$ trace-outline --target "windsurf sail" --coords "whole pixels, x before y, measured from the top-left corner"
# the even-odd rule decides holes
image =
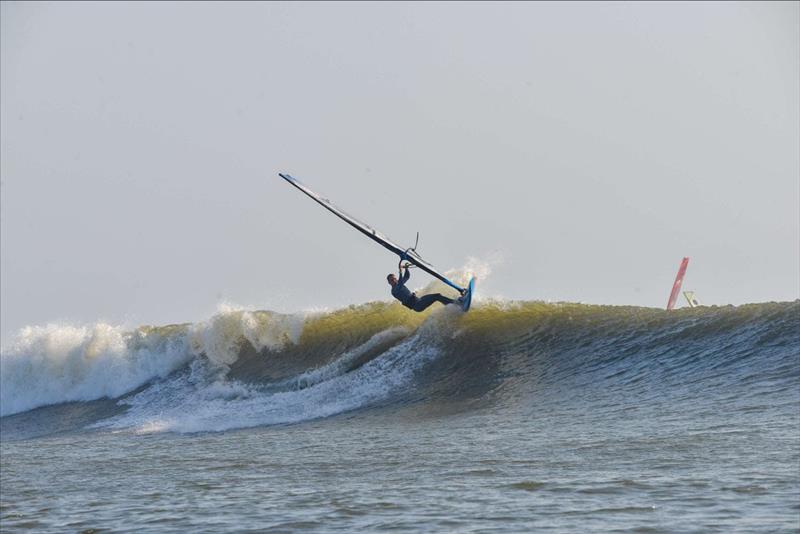
[[[313,191],[289,174],[278,173],[279,176],[297,188],[315,201],[360,232],[400,257],[400,261],[406,261],[416,266],[460,292],[465,290],[440,273],[430,264],[421,258],[414,248],[402,248],[387,237],[370,226],[360,221],[336,206],[332,202]]]
[[[685,291],[684,290],[683,295],[691,308],[697,307],[701,305],[696,297],[694,292],[692,291]]]
[[[681,263],[671,291],[666,310],[672,310],[674,307],[679,294],[689,261],[689,257],[684,257]]]

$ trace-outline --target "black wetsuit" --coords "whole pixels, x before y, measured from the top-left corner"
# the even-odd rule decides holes
[[[420,312],[424,310],[435,302],[440,302],[445,305],[455,302],[454,301],[438,293],[425,295],[419,298],[404,285],[410,279],[410,272],[407,268],[404,273],[401,270],[397,284],[391,289],[391,294],[405,306],[415,311]]]

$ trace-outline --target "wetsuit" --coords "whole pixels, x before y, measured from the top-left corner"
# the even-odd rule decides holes
[[[401,271],[396,285],[391,289],[391,294],[405,306],[415,311],[420,312],[424,310],[435,302],[440,302],[445,305],[455,302],[454,301],[440,294],[430,294],[418,297],[405,286],[410,277],[410,270],[405,268],[405,272]]]

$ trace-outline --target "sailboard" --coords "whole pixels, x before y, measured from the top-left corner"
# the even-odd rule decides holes
[[[434,267],[419,256],[414,247],[404,248],[399,246],[382,233],[345,212],[326,198],[313,191],[295,178],[288,174],[278,173],[278,175],[338,217],[360,232],[400,257],[401,262],[406,261],[414,265],[463,294],[471,300],[471,290],[474,285],[474,278],[471,282],[468,293],[463,288],[440,273]],[[469,307],[469,302],[467,305],[462,307],[466,311]]]
[[[472,297],[474,291],[474,287],[476,279],[473,275],[469,281],[466,293],[461,297],[460,302],[462,308],[465,313],[470,309]]]

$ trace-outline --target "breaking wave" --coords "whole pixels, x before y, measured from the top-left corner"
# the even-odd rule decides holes
[[[593,407],[625,409],[630,403],[651,404],[712,393],[732,398],[797,390],[800,374],[800,301],[665,311],[647,308],[482,300],[466,315],[451,305],[415,315],[396,303],[375,302],[333,311],[295,314],[225,309],[203,323],[127,329],[102,323],[83,327],[56,325],[24,328],[0,357],[0,413],[6,429],[33,414],[59,431],[89,427],[118,430],[194,432],[300,422],[368,408],[406,406],[434,410],[466,410],[547,403],[590,402]]]

